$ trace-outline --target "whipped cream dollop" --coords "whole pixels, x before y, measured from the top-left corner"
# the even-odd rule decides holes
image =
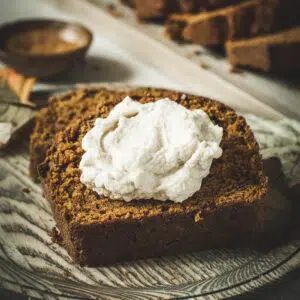
[[[82,172],[80,180],[84,184],[91,188],[99,194],[114,199],[122,199],[126,201],[137,199],[154,199],[163,201],[168,200],[176,202],[182,202],[191,196],[200,189],[203,179],[208,175],[213,159],[222,156],[222,150],[219,145],[223,134],[222,128],[213,124],[206,113],[202,109],[190,110],[167,98],[145,104],[134,101],[127,96],[123,101],[114,107],[107,118],[97,118],[93,128],[87,132],[82,141],[82,148],[86,151],[83,155],[79,167]]]

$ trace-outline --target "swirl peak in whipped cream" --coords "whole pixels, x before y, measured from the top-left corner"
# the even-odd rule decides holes
[[[170,200],[176,202],[182,202],[190,197],[201,188],[202,180],[208,175],[213,159],[221,156],[223,150],[219,147],[223,133],[223,129],[212,122],[203,110],[190,110],[167,98],[145,104],[134,101],[127,96],[123,101],[114,107],[107,118],[97,118],[93,127],[84,137],[82,141],[82,148],[86,151],[82,157],[79,168],[83,171],[80,180],[99,194],[114,199],[122,199],[126,201],[142,199]]]

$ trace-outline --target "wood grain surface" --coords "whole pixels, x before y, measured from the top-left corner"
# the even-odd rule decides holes
[[[9,151],[1,152],[0,165],[0,286],[18,292],[34,297],[46,299],[59,299],[67,297],[73,299],[164,299],[194,297],[198,295],[208,299],[219,299],[241,294],[278,279],[282,276],[300,265],[300,237],[299,230],[290,230],[288,238],[279,245],[270,249],[261,250],[249,249],[215,249],[188,254],[127,262],[99,268],[88,268],[73,264],[65,249],[57,244],[52,243],[49,233],[55,224],[49,204],[43,197],[41,187],[28,177],[28,136],[24,136],[14,147],[10,147]],[[262,154],[266,158],[276,156],[281,159],[284,173],[290,184],[294,184],[296,179],[300,181],[300,123],[285,118],[279,122],[270,121],[249,115],[245,116],[254,130],[261,147]],[[289,200],[282,193],[280,187],[275,185],[269,197],[270,224],[278,224],[277,219],[282,213]],[[275,235],[278,229],[274,225],[273,231]],[[109,86],[116,89],[116,85]]]

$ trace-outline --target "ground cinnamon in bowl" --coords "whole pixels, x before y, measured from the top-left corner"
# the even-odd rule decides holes
[[[28,31],[16,33],[9,38],[8,39],[5,44],[5,50],[14,53],[26,55],[41,55],[58,54],[68,52],[74,50],[83,46],[81,41],[77,39],[73,32],[67,29],[65,30],[58,30],[55,28],[42,28],[38,29],[32,29]]]
[[[14,69],[19,73],[29,77],[44,78],[49,78],[68,69],[77,62],[83,59],[92,41],[92,32],[81,24],[50,19],[26,19],[16,21],[11,23],[7,23],[0,26],[0,58],[2,62]]]

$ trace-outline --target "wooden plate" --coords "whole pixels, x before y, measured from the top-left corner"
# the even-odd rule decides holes
[[[52,299],[63,297],[75,299],[121,299],[155,299],[186,298],[198,296],[210,296],[214,298],[222,298],[240,294],[254,289],[279,278],[300,264],[300,237],[299,230],[291,231],[288,239],[272,249],[260,251],[252,249],[214,249],[195,253],[142,260],[122,263],[106,267],[92,268],[83,267],[73,264],[64,248],[52,242],[49,233],[55,224],[49,205],[42,195],[41,187],[30,179],[28,175],[28,139],[23,140],[15,147],[6,152],[1,153],[0,164],[0,283],[4,288],[26,294],[33,297]],[[266,157],[277,156],[282,160],[284,172],[289,180],[299,180],[300,168],[299,159],[300,151],[299,146],[300,124],[287,120],[279,122],[267,121],[247,114],[247,119],[252,126],[261,145],[262,154]],[[278,233],[278,217],[286,213],[290,203],[281,190],[277,180],[270,197],[270,223],[274,231]],[[125,86],[105,85],[113,89]],[[274,169],[272,174],[280,174]]]

